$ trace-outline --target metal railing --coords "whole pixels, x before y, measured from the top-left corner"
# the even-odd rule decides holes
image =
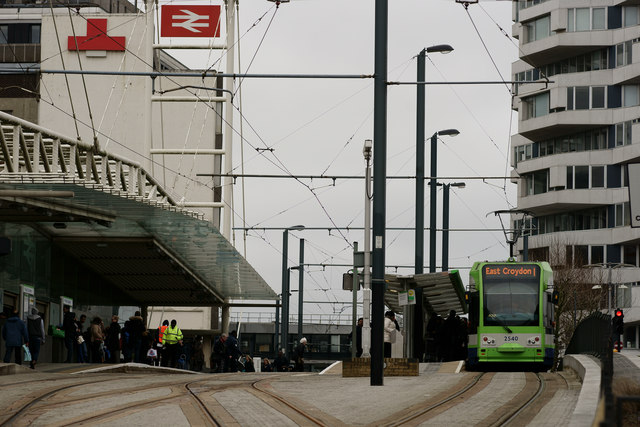
[[[303,324],[320,324],[327,325],[331,324],[336,325],[352,325],[352,319],[351,314],[303,314]],[[230,317],[230,322],[235,323],[241,322],[244,323],[271,323],[275,322],[275,313],[261,312],[233,312]],[[294,314],[289,316],[289,324],[297,324],[298,320],[298,316]]]

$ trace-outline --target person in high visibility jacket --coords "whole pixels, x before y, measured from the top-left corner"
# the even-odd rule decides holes
[[[165,331],[169,326],[169,320],[164,320],[162,324],[158,329],[158,337],[157,344],[160,361],[161,366],[167,366],[167,358],[164,349],[164,335]]]
[[[181,352],[181,348],[183,344],[183,335],[181,330],[177,326],[177,321],[173,318],[169,327],[166,328],[163,335],[163,339],[165,346],[165,353],[167,358],[168,366],[174,368],[176,367],[178,357]]]

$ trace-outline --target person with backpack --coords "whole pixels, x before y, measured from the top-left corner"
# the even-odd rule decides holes
[[[12,352],[15,356],[15,364],[22,365],[22,347],[23,343],[29,345],[29,338],[26,324],[19,318],[18,310],[14,309],[2,328],[2,337],[5,341],[6,352],[3,361],[6,363],[10,363]]]
[[[37,308],[33,307],[27,318],[27,327],[29,338],[29,348],[31,355],[30,369],[34,369],[39,356],[41,344],[45,344],[45,336],[44,323],[42,318],[39,314]]]
[[[210,372],[214,373],[220,373],[224,372],[224,362],[226,350],[225,343],[228,334],[224,333],[218,337],[214,340],[213,350],[210,357]]]

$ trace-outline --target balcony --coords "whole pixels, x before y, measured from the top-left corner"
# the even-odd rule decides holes
[[[17,44],[14,43],[10,44],[0,44],[0,63],[39,63],[41,56],[41,45],[32,43],[28,44],[24,43]]]

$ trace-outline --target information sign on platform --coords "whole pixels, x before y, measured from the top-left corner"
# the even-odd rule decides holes
[[[628,172],[628,186],[629,190],[630,212],[631,227],[640,227],[640,163],[627,164]]]
[[[220,37],[220,19],[221,9],[219,5],[163,5],[161,9],[161,37]]]

